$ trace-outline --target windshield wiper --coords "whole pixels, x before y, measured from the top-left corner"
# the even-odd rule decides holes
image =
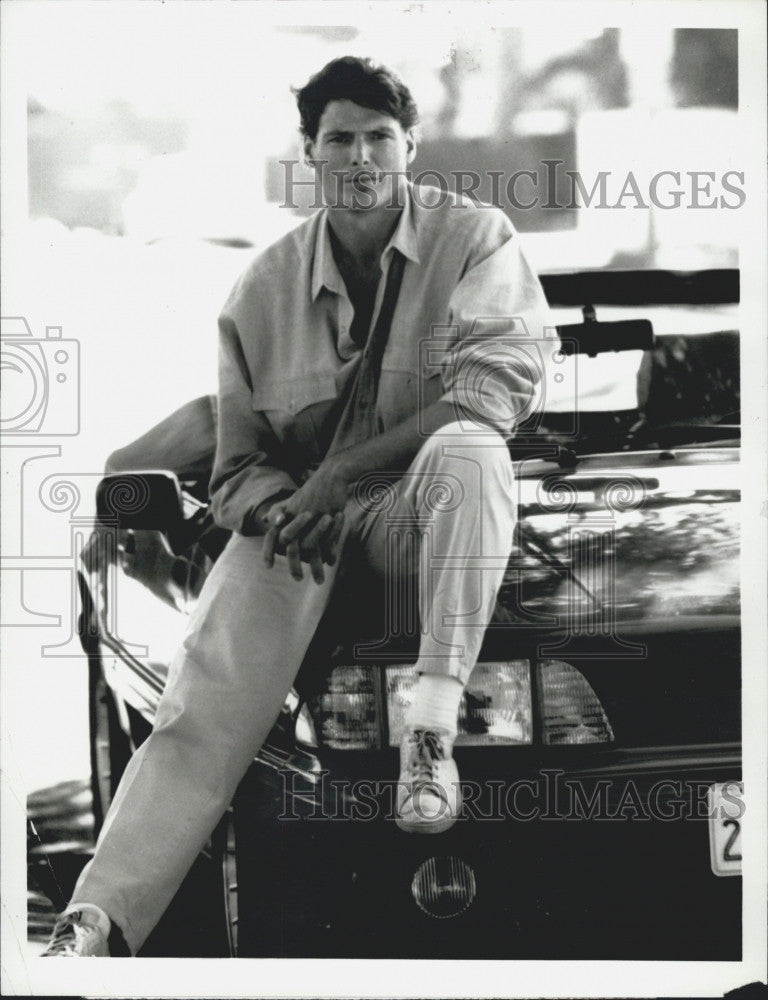
[[[597,606],[597,599],[595,594],[585,585],[578,578],[572,568],[566,564],[547,548],[547,544],[529,524],[524,521],[519,521],[517,526],[520,545],[530,554],[537,558],[551,569],[555,570],[560,576],[570,580]]]
[[[659,448],[672,448],[695,444],[714,444],[731,441],[740,440],[741,427],[739,423],[726,423],[708,420],[697,421],[693,420],[673,421],[653,426],[648,428],[648,438],[655,440]]]

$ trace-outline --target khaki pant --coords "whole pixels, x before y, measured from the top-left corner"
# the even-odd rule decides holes
[[[164,912],[231,799],[240,780],[273,726],[328,602],[338,567],[326,568],[326,581],[318,586],[306,567],[302,583],[291,579],[284,556],[269,570],[262,560],[263,538],[234,535],[207,579],[191,617],[184,643],[174,658],[151,735],[131,759],[103,827],[94,856],[79,878],[72,901],[99,904],[119,927],[134,955]],[[378,476],[363,477],[347,509],[342,559],[363,556],[377,572],[402,576],[413,569],[403,542],[418,528],[417,572],[422,630],[417,668],[422,672],[448,674],[465,683],[474,667],[511,549],[515,513],[511,462],[503,439],[485,426],[449,424],[427,439],[407,471],[393,486]]]

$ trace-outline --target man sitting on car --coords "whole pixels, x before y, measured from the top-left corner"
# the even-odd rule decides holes
[[[515,515],[512,468],[506,441],[533,396],[535,379],[516,353],[514,340],[541,337],[548,311],[539,282],[522,254],[512,226],[502,212],[438,191],[414,190],[405,177],[415,152],[416,107],[408,90],[391,71],[355,57],[333,60],[297,92],[306,161],[316,170],[325,207],[257,257],[234,286],[220,316],[219,422],[211,495],[215,520],[234,534],[203,586],[182,647],[174,659],[151,737],[133,755],[94,851],[47,954],[106,955],[112,923],[135,955],[168,905],[273,725],[331,596],[340,562],[353,559],[372,571],[417,580],[422,631],[417,664],[419,678],[402,747],[396,823],[406,832],[435,833],[453,825],[460,810],[460,786],[452,751],[462,690],[475,664],[512,545]],[[404,524],[418,528],[419,552],[408,549],[413,533],[392,530]]]

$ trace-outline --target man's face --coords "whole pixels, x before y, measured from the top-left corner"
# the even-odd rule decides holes
[[[332,210],[361,211],[386,210],[387,206],[402,206],[403,200],[397,196],[404,184],[403,173],[415,155],[415,143],[411,129],[405,132],[399,122],[387,113],[366,108],[346,99],[332,101],[327,104],[321,117],[315,141],[304,139],[304,155],[321,171],[323,199]]]

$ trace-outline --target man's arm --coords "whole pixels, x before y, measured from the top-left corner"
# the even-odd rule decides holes
[[[279,444],[266,418],[253,408],[250,378],[236,325],[225,313],[219,320],[219,377],[217,446],[210,488],[213,514],[217,525],[242,534],[259,534],[264,532],[263,516],[276,500],[289,495],[297,488],[294,480],[278,462]]]
[[[428,437],[444,426],[457,420],[462,414],[455,403],[440,399],[423,411],[413,415],[386,432],[327,457],[313,475],[284,503],[276,504],[266,519],[270,527],[265,540],[264,557],[269,566],[273,565],[275,552],[285,551],[292,576],[299,581],[303,578],[302,562],[309,562],[315,582],[323,582],[322,562],[332,562],[336,557],[335,547],[341,532],[343,512],[352,485],[365,473],[373,471],[404,472]],[[477,420],[476,416],[463,412],[464,417]]]
[[[339,473],[348,484],[352,484],[361,476],[370,471],[405,471],[427,438],[444,426],[461,419],[478,420],[478,418],[451,401],[440,399],[420,413],[414,414],[386,432],[352,446],[335,454],[329,461],[337,464]]]

